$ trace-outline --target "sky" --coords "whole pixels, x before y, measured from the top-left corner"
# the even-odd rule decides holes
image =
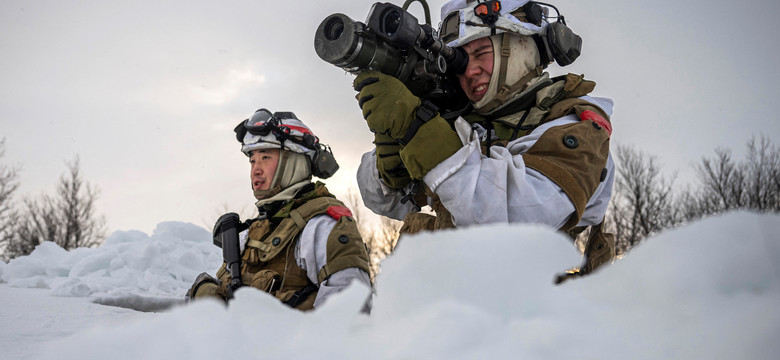
[[[376,281],[371,316],[359,313],[370,291],[360,283],[330,297],[320,308],[305,314],[287,307],[269,295],[252,288],[240,288],[228,307],[212,299],[163,309],[178,302],[199,272],[215,272],[221,261],[221,251],[212,245],[209,231],[192,223],[160,222],[151,234],[136,230],[115,232],[101,247],[66,251],[47,241],[31,254],[0,265],[0,349],[3,359],[79,359],[202,359],[227,358],[311,359],[405,359],[776,359],[780,346],[776,338],[780,328],[780,246],[776,235],[780,230],[780,216],[739,212],[706,219],[651,237],[620,260],[587,277],[552,285],[554,275],[582,262],[570,240],[554,230],[536,225],[495,225],[420,234],[402,239],[395,253],[385,260]]]
[[[351,85],[353,76],[319,59],[313,48],[314,33],[321,20],[337,11],[364,22],[371,2],[352,0],[306,2],[292,8],[277,1],[49,1],[0,1],[0,138],[6,138],[4,163],[21,166],[17,198],[55,192],[57,180],[66,170],[65,163],[79,157],[84,178],[101,190],[97,210],[107,218],[108,230],[139,229],[149,233],[160,220],[186,221],[208,227],[226,210],[249,214],[254,202],[248,180],[248,163],[233,135],[232,128],[259,108],[294,112],[327,144],[331,145],[342,170],[325,182],[343,200],[348,188],[356,186],[355,173],[361,154],[372,149],[372,137],[362,119]],[[775,18],[780,12],[780,2],[765,0],[751,0],[738,3],[712,0],[634,2],[555,1],[571,28],[583,38],[583,53],[575,63],[564,68],[550,66],[551,74],[580,73],[598,83],[593,95],[614,99],[613,144],[628,144],[657,157],[666,176],[677,175],[680,185],[693,180],[692,165],[719,147],[731,148],[739,159],[750,136],[764,135],[773,141],[780,133],[780,123],[774,116],[780,73],[773,70],[780,51],[775,45],[780,28]],[[438,24],[441,1],[429,1],[434,24]],[[423,20],[422,8],[415,2],[409,10]]]

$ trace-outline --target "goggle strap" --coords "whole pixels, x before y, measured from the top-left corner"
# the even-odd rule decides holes
[[[246,123],[249,119],[246,119],[238,124],[233,130],[236,134],[236,138],[239,142],[243,143],[243,140],[247,132],[247,129],[245,125]]]

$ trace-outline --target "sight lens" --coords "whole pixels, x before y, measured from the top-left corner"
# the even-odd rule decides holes
[[[341,18],[333,17],[326,24],[324,28],[324,34],[326,38],[331,41],[334,41],[340,38],[343,33],[345,25]]]
[[[401,15],[398,10],[394,9],[387,12],[385,15],[382,23],[384,24],[383,28],[386,35],[389,36],[394,36],[397,32],[400,25]]]

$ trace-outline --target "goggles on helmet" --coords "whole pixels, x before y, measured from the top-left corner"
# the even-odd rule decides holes
[[[500,15],[501,3],[497,0],[490,0],[477,4],[474,8],[474,13],[483,20],[484,24],[485,23],[493,24],[497,20]]]
[[[279,120],[268,110],[263,108],[256,111],[251,118],[244,120],[243,125],[245,130],[255,135],[260,135],[265,136],[276,127],[278,126]]]
[[[316,150],[320,140],[312,134],[311,130],[307,127],[291,112],[282,112],[272,113],[268,110],[263,108],[258,110],[248,119],[244,120],[237,125],[234,130],[237,140],[246,146],[252,143],[258,143],[263,142],[276,144],[283,149],[286,146],[294,151],[304,153],[306,149],[311,150]],[[247,136],[247,133],[253,135],[255,136]],[[293,144],[285,144],[288,141]]]
[[[329,146],[320,143],[318,139],[306,125],[291,112],[280,112],[272,113],[266,109],[259,109],[248,119],[242,121],[235,128],[236,138],[242,145],[242,152],[249,156],[251,151],[259,149],[277,148],[307,155],[311,162],[311,174],[323,179],[329,178],[337,171],[339,167]]]

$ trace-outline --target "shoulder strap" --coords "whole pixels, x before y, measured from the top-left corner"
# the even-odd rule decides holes
[[[565,78],[562,90],[556,93],[546,97],[541,100],[536,106],[542,110],[548,111],[552,105],[565,98],[569,97],[570,94],[581,84],[584,79],[584,75],[577,75],[569,73]],[[583,95],[588,93],[586,91]]]
[[[260,260],[267,261],[274,257],[302,231],[308,221],[315,216],[325,214],[330,206],[343,206],[343,203],[332,197],[322,196],[307,201],[295,209],[290,210],[289,216],[283,219],[270,235],[266,236],[263,240],[249,240],[246,246],[257,248],[261,253]]]
[[[308,221],[315,216],[329,213],[328,210],[331,206],[344,207],[344,204],[340,201],[331,197],[319,197],[308,201],[299,207],[294,209],[290,212],[290,216],[298,227],[299,229],[303,229]]]
[[[595,87],[595,82],[584,79],[584,75],[578,75],[570,73],[564,76],[554,78],[554,83],[539,91],[537,105],[519,114],[509,115],[505,118],[500,118],[496,121],[513,130],[510,137],[510,141],[526,135],[542,124],[566,115],[572,112],[571,108],[576,105],[584,105],[589,103],[578,98],[591,92]],[[591,104],[594,109],[598,109],[598,113],[606,117],[605,113],[596,106]]]
[[[309,284],[295,292],[292,297],[283,303],[291,307],[295,308],[302,303],[308,298],[310,294],[318,290],[318,287],[312,283]]]

